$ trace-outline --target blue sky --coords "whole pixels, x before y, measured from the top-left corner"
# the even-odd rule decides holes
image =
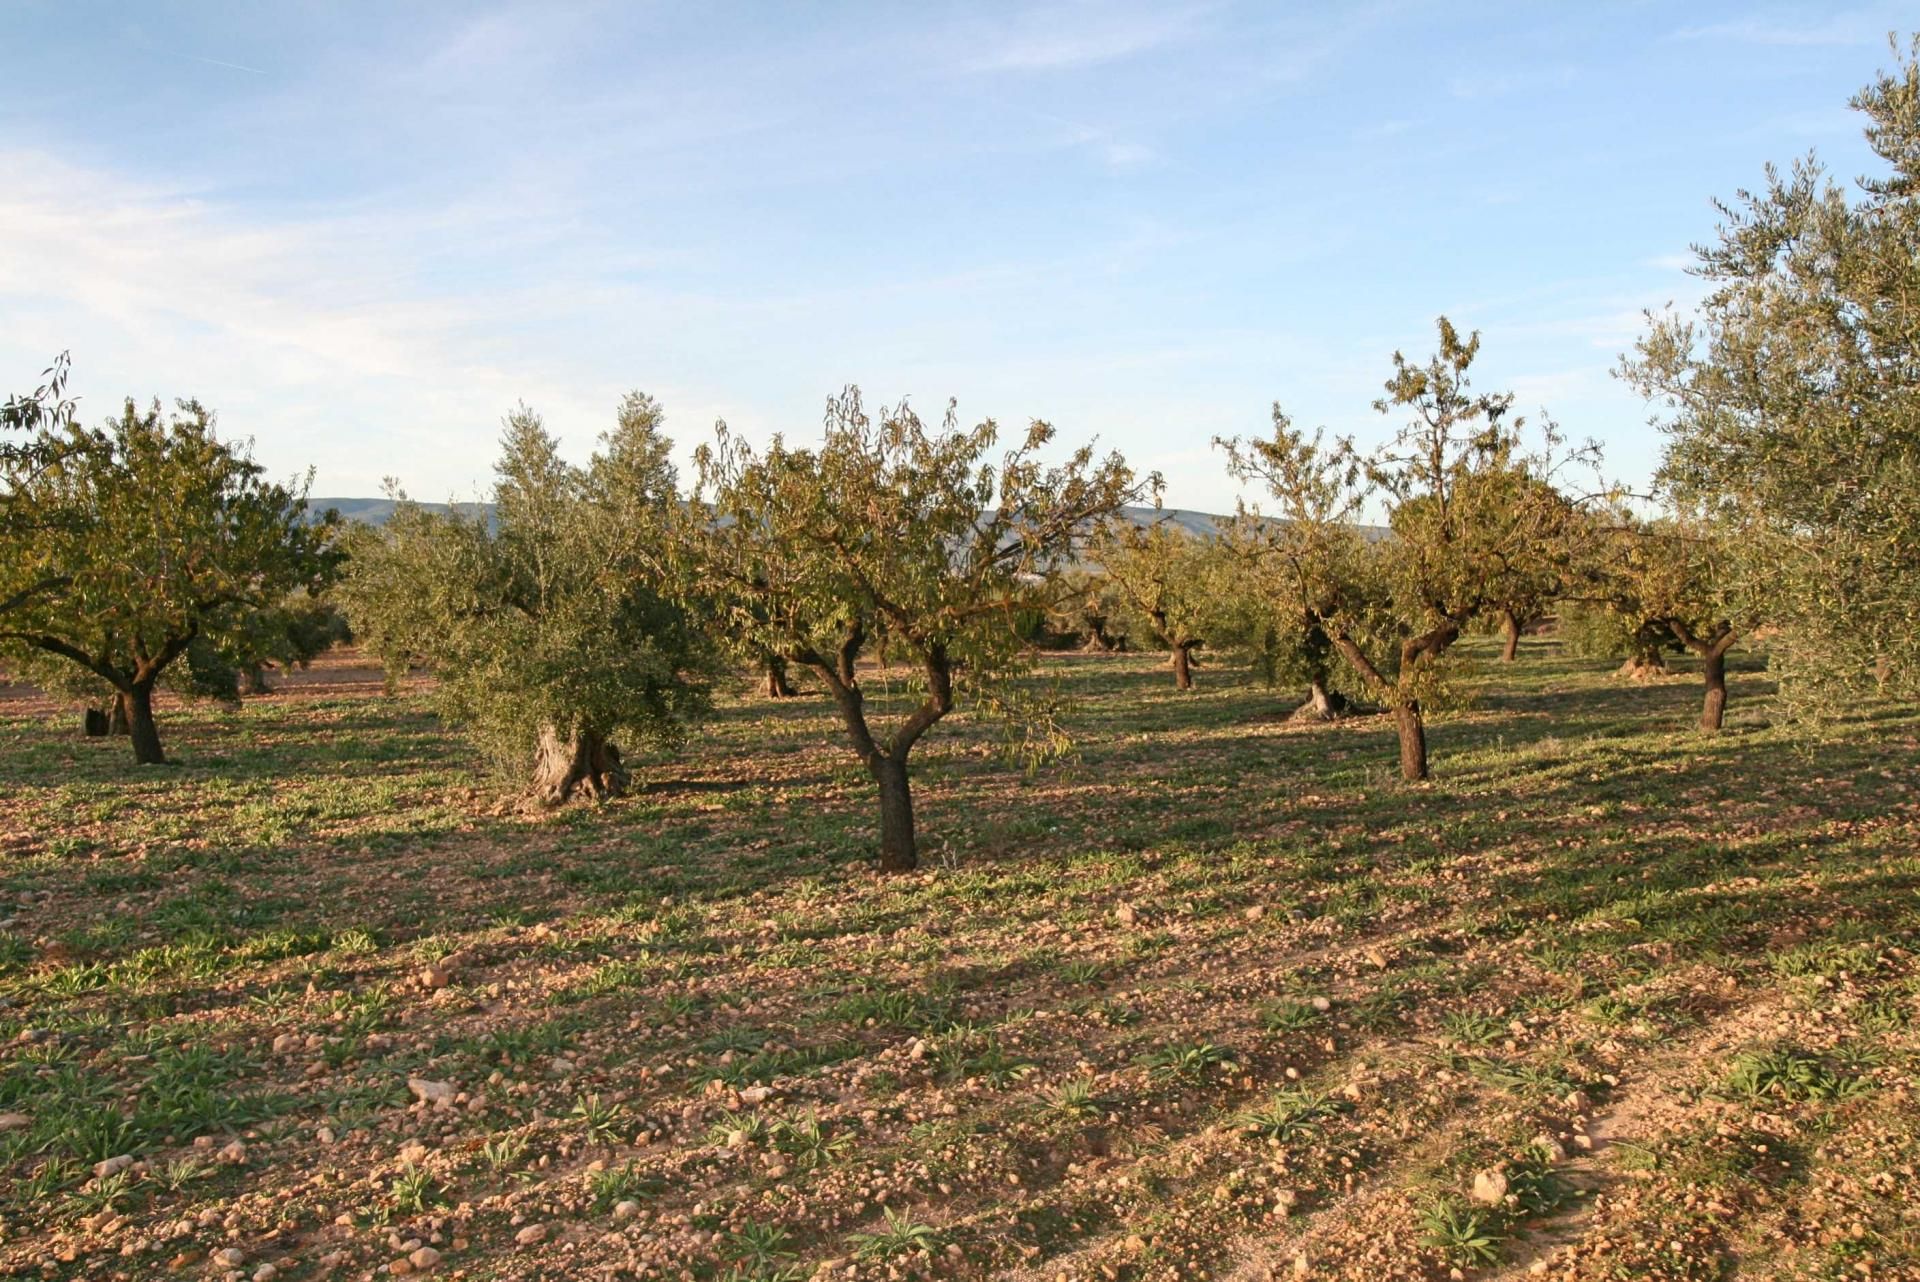
[[[90,415],[128,395],[199,396],[279,474],[315,464],[317,494],[370,494],[391,474],[419,498],[470,497],[487,477],[503,412],[524,398],[582,458],[629,386],[661,397],[684,453],[721,416],[751,438],[814,433],[825,396],[845,382],[934,411],[956,396],[966,420],[1049,418],[1069,445],[1094,435],[1167,476],[1169,504],[1221,510],[1235,499],[1209,439],[1264,430],[1276,398],[1300,421],[1379,440],[1392,426],[1369,409],[1396,348],[1425,352],[1437,313],[1485,333],[1480,382],[1607,444],[1614,474],[1644,480],[1659,450],[1644,407],[1608,375],[1648,308],[1697,297],[1685,251],[1714,228],[1712,203],[1811,147],[1849,176],[1867,165],[1848,97],[1884,64],[1900,8],[1673,4],[472,4],[12,3],[0,8],[9,75],[0,84],[0,386],[23,386],[64,347]]]

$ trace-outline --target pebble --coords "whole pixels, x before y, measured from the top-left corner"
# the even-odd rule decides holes
[[[423,1271],[430,1270],[440,1262],[441,1253],[433,1247],[422,1246],[412,1252],[408,1258],[414,1268]]]
[[[272,1051],[276,1054],[286,1054],[299,1048],[304,1045],[304,1039],[292,1033],[283,1033],[275,1037],[272,1046]]]
[[[271,1263],[264,1263],[253,1273],[253,1282],[272,1282],[278,1275],[278,1269]]]
[[[452,1083],[409,1077],[407,1081],[408,1088],[421,1102],[440,1107],[451,1106],[458,1092]]]
[[[223,1162],[234,1165],[244,1164],[247,1160],[247,1148],[241,1141],[235,1140],[219,1150],[218,1158]]]
[[[528,1225],[520,1229],[516,1235],[516,1242],[521,1245],[531,1245],[539,1243],[546,1239],[548,1231],[545,1225],[536,1223]]]
[[[1509,1190],[1509,1179],[1501,1168],[1489,1168],[1476,1174],[1473,1181],[1471,1195],[1474,1201],[1490,1206],[1497,1206],[1504,1202]]]
[[[31,1124],[31,1119],[29,1115],[16,1112],[0,1113],[0,1132],[4,1132],[28,1128]]]
[[[238,1268],[245,1264],[246,1258],[245,1254],[240,1248],[228,1247],[217,1251],[212,1258],[215,1263],[227,1268]]]
[[[95,1164],[91,1170],[96,1179],[106,1179],[132,1166],[135,1160],[132,1155],[124,1154],[109,1158]]]
[[[617,1221],[623,1221],[630,1219],[640,1211],[640,1203],[634,1200],[629,1199],[618,1202],[613,1209],[613,1218]]]

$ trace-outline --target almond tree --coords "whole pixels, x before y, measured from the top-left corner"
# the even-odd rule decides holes
[[[42,374],[42,383],[31,393],[12,395],[0,406],[0,618],[37,597],[67,586],[59,574],[34,578],[17,573],[29,556],[24,542],[36,528],[55,518],[43,505],[36,509],[22,492],[53,461],[71,438],[76,403],[65,394],[71,363],[64,352]],[[14,566],[15,573],[7,574],[4,565]]]
[[[1576,589],[1583,603],[1607,612],[1616,644],[1626,651],[1624,673],[1637,676],[1663,670],[1662,650],[1683,647],[1700,657],[1705,691],[1699,727],[1709,733],[1721,729],[1728,697],[1726,662],[1730,650],[1757,625],[1754,617],[1744,614],[1737,594],[1729,591],[1730,545],[1714,525],[1669,514],[1649,519],[1620,509],[1610,515],[1588,559],[1583,583]]]
[[[1086,446],[1051,468],[1037,458],[1054,429],[1036,420],[1019,446],[991,459],[999,431],[991,420],[963,431],[951,403],[941,425],[930,428],[905,402],[871,416],[853,387],[828,402],[823,437],[815,448],[795,446],[778,437],[758,453],[722,425],[697,454],[698,485],[680,540],[701,591],[727,602],[727,622],[740,636],[816,673],[834,699],[851,746],[880,790],[880,866],[889,871],[912,869],[918,858],[907,761],[915,745],[966,696],[979,711],[1005,721],[1034,759],[1065,747],[1065,738],[1050,706],[1029,696],[1016,681],[1032,663],[1017,618],[1049,605],[1054,584],[1094,526],[1137,497],[1141,488],[1117,454],[1098,461]],[[881,725],[870,708],[860,659],[883,635],[895,655],[907,657],[916,702],[903,716]]]
[[[1168,649],[1175,686],[1182,691],[1192,689],[1192,652],[1204,645],[1204,624],[1215,602],[1211,544],[1158,517],[1142,524],[1129,520],[1112,522],[1092,553],[1109,582],[1118,589],[1133,615],[1162,647]]]
[[[1328,443],[1322,433],[1306,436],[1275,405],[1273,438],[1222,442],[1233,476],[1262,484],[1278,506],[1266,529],[1266,555],[1281,569],[1289,597],[1319,623],[1335,650],[1396,718],[1402,775],[1412,781],[1429,776],[1423,702],[1436,687],[1438,662],[1473,619],[1497,604],[1502,584],[1516,570],[1552,556],[1572,507],[1548,482],[1554,462],[1522,453],[1521,420],[1511,415],[1512,395],[1473,392],[1467,373],[1480,348],[1478,333],[1463,338],[1444,316],[1438,320],[1438,352],[1422,365],[1394,353],[1394,372],[1375,410],[1408,415],[1406,425],[1381,449],[1364,455],[1349,437]],[[1357,526],[1370,502],[1384,506],[1391,537],[1369,544]],[[1379,574],[1385,594],[1359,589]],[[1560,440],[1549,423],[1543,433],[1548,451]],[[1527,474],[1541,484],[1514,485],[1515,473]]]
[[[506,420],[491,513],[428,509],[403,500],[383,529],[359,531],[342,594],[356,635],[395,672],[417,662],[437,675],[435,700],[497,763],[526,779],[529,799],[551,807],[577,797],[605,798],[623,793],[631,778],[618,741],[671,748],[707,706],[712,648],[675,601],[664,532],[677,498],[669,442],[658,432],[664,417],[652,399],[634,392],[619,407],[616,425],[586,468],[566,463],[539,416],[522,405]]]
[[[290,592],[318,593],[331,581],[338,561],[332,520],[311,518],[304,491],[269,483],[247,453],[217,438],[211,413],[194,401],[179,402],[177,414],[166,418],[157,402],[143,413],[129,400],[121,416],[93,434],[63,422],[42,429],[48,463],[19,473],[7,501],[7,515],[28,530],[4,574],[0,596],[14,604],[0,619],[0,642],[75,664],[116,691],[127,719],[136,762],[155,765],[166,761],[151,705],[155,685],[194,644],[239,643],[253,632],[261,614],[278,608]]]

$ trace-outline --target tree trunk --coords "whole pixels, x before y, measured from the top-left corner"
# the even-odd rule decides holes
[[[880,753],[869,761],[870,770],[879,786],[881,819],[881,840],[880,867],[885,872],[911,871],[918,865],[912,801],[905,761]]]
[[[1717,646],[1703,656],[1705,695],[1700,727],[1703,731],[1716,732],[1721,729],[1727,697],[1725,651]]]
[[[1315,677],[1310,683],[1309,698],[1291,713],[1290,720],[1330,722],[1340,719],[1349,706],[1349,701],[1339,694],[1328,689],[1324,678]]]
[[[259,696],[271,693],[272,688],[268,682],[263,667],[250,665],[241,669],[238,681],[238,693],[243,696]]]
[[[1656,650],[1630,655],[1617,671],[1616,675],[1633,680],[1647,680],[1667,674],[1664,657]]]
[[[109,733],[110,723],[108,713],[101,709],[87,706],[83,712],[83,727],[85,736],[89,738],[106,737]]]
[[[541,731],[529,794],[532,800],[543,806],[557,806],[579,795],[602,799],[622,795],[631,777],[615,746],[596,733],[583,731],[565,738],[552,726]]]
[[[776,655],[768,655],[764,661],[765,677],[765,693],[768,698],[775,699],[793,697],[795,693],[788,679],[788,673],[786,660]]]
[[[1085,652],[1102,653],[1111,653],[1117,648],[1108,634],[1105,617],[1090,617],[1086,619],[1087,627],[1087,636],[1082,648]]]
[[[131,734],[131,721],[129,697],[122,693],[116,692],[111,703],[107,734],[115,736]]]
[[[1511,609],[1503,609],[1500,613],[1505,638],[1501,657],[1503,661],[1511,662],[1516,660],[1522,624]]]
[[[1396,705],[1395,711],[1399,743],[1401,771],[1404,779],[1411,781],[1425,780],[1429,774],[1426,739],[1422,712],[1417,700],[1407,700]]]
[[[137,684],[123,694],[136,763],[144,765],[165,764],[166,760],[153,716],[151,681]]]
[[[1191,645],[1176,643],[1172,650],[1171,662],[1174,674],[1176,687],[1181,690],[1190,690],[1193,685],[1190,654]]]

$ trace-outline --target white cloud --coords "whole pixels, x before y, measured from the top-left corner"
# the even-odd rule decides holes
[[[460,485],[485,471],[487,457],[473,457],[478,441],[490,442],[500,414],[522,396],[566,421],[605,422],[610,405],[586,405],[560,369],[537,378],[486,329],[489,320],[542,306],[541,289],[495,290],[484,300],[422,286],[411,266],[424,246],[477,233],[446,211],[251,221],[193,195],[68,164],[38,152],[0,153],[0,336],[13,364],[40,362],[62,347],[75,355],[75,382],[89,414],[104,414],[124,395],[199,396],[221,412],[228,433],[264,439],[263,460],[282,473],[317,463],[324,485],[364,488],[389,472],[436,486]]]
[[[965,63],[970,70],[1026,72],[1077,69],[1132,57],[1187,38],[1194,33],[1205,11],[1198,7],[1154,7],[1128,12],[1084,2],[1051,4],[1028,10],[1013,21],[980,37],[988,48]]]

